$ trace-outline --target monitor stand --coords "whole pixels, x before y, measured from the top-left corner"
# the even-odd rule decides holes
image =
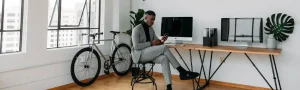
[[[173,40],[168,43],[165,43],[165,45],[170,45],[175,46],[176,45],[185,46],[183,42],[183,40],[175,40],[173,41]]]
[[[173,43],[178,44],[183,44],[183,40],[175,40],[175,42]]]
[[[251,47],[251,43],[249,42],[245,42],[239,41],[241,42],[235,42],[235,45],[234,46],[240,49],[248,49],[246,48]]]

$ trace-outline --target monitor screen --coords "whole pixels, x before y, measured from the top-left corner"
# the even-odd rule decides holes
[[[161,34],[161,36],[165,36],[163,35],[168,34],[169,37],[192,37],[193,29],[193,17],[162,17]]]
[[[262,43],[263,41],[263,19],[261,18],[222,18],[221,21],[221,41],[226,41],[241,42],[251,42],[253,43],[258,42]]]

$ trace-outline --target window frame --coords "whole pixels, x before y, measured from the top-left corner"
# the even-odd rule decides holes
[[[60,39],[61,35],[59,34],[63,33],[59,31],[65,31],[69,30],[74,31],[86,30],[88,31],[87,35],[88,37],[91,33],[91,30],[97,30],[99,34],[101,30],[100,23],[101,25],[101,6],[102,0],[99,0],[99,4],[98,2],[99,7],[97,8],[98,14],[98,24],[97,22],[98,27],[96,28],[91,28],[91,4],[92,6],[91,0],[85,0],[85,1],[80,19],[78,23],[78,25],[62,25],[63,21],[64,15],[62,15],[62,0],[56,0],[54,5],[55,5],[52,11],[50,18],[51,18],[48,26],[48,30],[47,31],[56,31],[56,38],[55,36],[56,43],[53,43],[57,45],[54,47],[46,48],[49,49],[54,49],[58,48],[73,47],[77,46],[79,45],[62,46],[60,46],[60,41],[63,41],[61,40]],[[80,27],[81,23],[83,22],[85,18],[83,18],[84,12],[85,12],[85,8],[87,8],[88,16],[87,14],[89,20],[87,21],[88,23],[88,27]],[[53,19],[55,15],[56,11],[57,11],[57,26],[53,25],[52,26],[53,21],[55,22],[56,20]],[[97,39],[98,39],[98,42],[96,43],[100,44],[100,34]],[[89,45],[89,44],[91,40],[89,39],[88,38],[88,43],[82,45]],[[51,28],[56,27],[58,28],[53,29]],[[50,32],[46,33],[48,34]],[[72,36],[72,34],[69,35]],[[48,41],[47,44],[49,44]],[[74,19],[74,16],[73,17]],[[75,27],[77,28],[74,28]]]
[[[2,0],[2,7],[1,5],[2,9],[0,10],[1,16],[0,14],[1,18],[0,23],[1,21],[0,27],[1,25],[0,30],[0,35],[1,33],[0,37],[1,35],[0,40],[0,54],[10,53],[21,52],[22,50],[22,45],[23,39],[22,41],[23,33],[24,28],[23,30],[24,18],[24,9],[25,11],[24,4],[24,0],[21,0],[21,4],[20,13],[21,14],[20,19],[21,19],[19,23],[20,25],[20,29],[15,29],[11,30],[7,29],[9,30],[4,30],[4,26],[5,14],[5,1],[7,0]],[[7,33],[5,32],[18,32],[20,33],[19,42],[19,49],[18,51],[8,52],[3,52],[3,45],[4,47],[3,43],[4,39],[3,33]],[[15,16],[13,17],[16,17],[16,13]],[[7,14],[9,14],[8,12]],[[6,21],[5,23],[7,23]]]

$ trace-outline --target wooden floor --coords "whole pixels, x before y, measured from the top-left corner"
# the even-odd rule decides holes
[[[80,86],[71,87],[64,90],[131,90],[131,88],[132,88],[130,84],[131,80],[132,77],[129,75],[127,76],[122,77],[114,76],[109,76],[103,79],[101,79],[97,81],[90,86],[86,87],[78,87]],[[174,78],[176,79],[173,79],[173,90],[192,90],[192,81],[182,81],[178,79]],[[229,87],[218,85],[211,84],[204,90],[246,90],[237,88]],[[158,89],[156,90],[166,90],[166,87],[164,83],[164,78],[161,76],[154,76],[155,79],[158,86]],[[134,90],[155,90],[155,89],[152,84],[136,84]]]

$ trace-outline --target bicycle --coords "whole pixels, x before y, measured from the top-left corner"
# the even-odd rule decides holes
[[[104,72],[105,74],[109,74],[109,69],[112,67],[115,73],[119,76],[123,76],[127,75],[132,66],[131,51],[130,47],[126,44],[122,43],[117,45],[115,41],[115,36],[121,32],[114,31],[110,31],[113,35],[113,39],[109,39],[99,40],[100,41],[112,41],[111,51],[114,51],[110,54],[109,59],[105,58],[105,56],[98,47],[95,42],[95,38],[97,35],[101,35],[104,33],[99,33],[91,34],[88,36],[92,38],[92,44],[89,44],[89,46],[80,50],[81,51],[77,52],[72,61],[71,68],[71,75],[73,80],[77,85],[82,86],[88,86],[95,82],[97,79],[100,73],[101,67],[101,62],[100,57],[98,53],[100,53],[101,57],[105,60],[104,67],[105,68]],[[86,34],[81,34],[84,35],[88,35]],[[121,52],[124,51],[126,52]]]

